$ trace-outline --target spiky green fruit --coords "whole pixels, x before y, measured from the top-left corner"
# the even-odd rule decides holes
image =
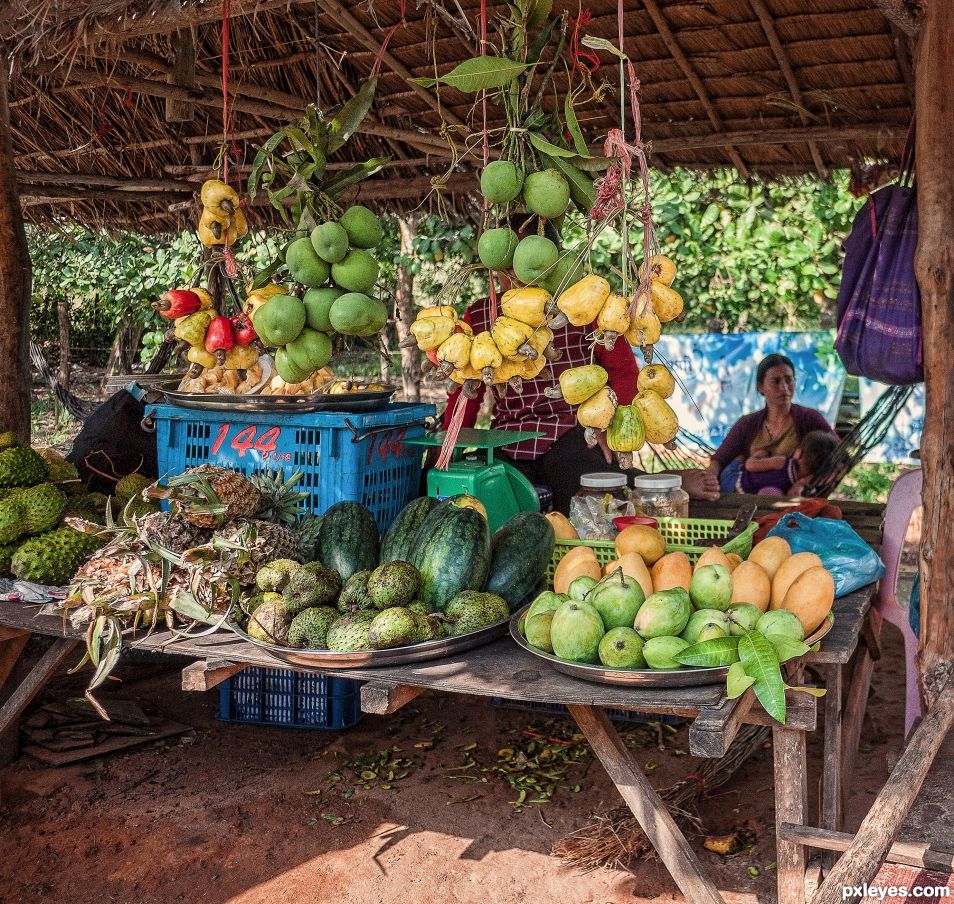
[[[139,495],[148,487],[154,483],[154,480],[136,472],[124,476],[116,483],[115,494],[120,500],[127,500]]]
[[[376,613],[372,611],[359,611],[340,615],[329,627],[326,638],[326,645],[329,650],[342,652],[361,651],[371,649],[369,638],[369,628]]]
[[[15,446],[0,451],[0,487],[26,487],[38,484],[46,480],[48,473],[48,466],[41,456],[28,446]]]
[[[328,631],[332,623],[342,615],[336,609],[326,606],[306,608],[293,617],[289,630],[288,641],[289,646],[312,649],[325,649]]]
[[[78,569],[103,542],[100,538],[77,531],[69,527],[62,527],[28,540],[18,548],[11,561],[11,571],[18,578],[42,584],[58,586],[65,585]]]

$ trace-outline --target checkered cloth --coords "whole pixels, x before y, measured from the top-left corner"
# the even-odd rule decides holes
[[[590,363],[590,345],[586,337],[592,333],[594,326],[578,327],[569,324],[563,328],[554,331],[553,345],[564,352],[561,359],[544,368],[536,379],[523,381],[523,392],[520,396],[510,388],[502,399],[494,395],[492,425],[493,429],[541,432],[544,436],[508,446],[505,451],[513,459],[534,460],[545,454],[557,440],[576,425],[575,409],[561,399],[553,400],[544,395],[544,390],[556,383],[564,370]],[[625,339],[620,339],[611,352],[597,345],[594,360],[608,371],[609,383],[621,404],[629,404],[635,396],[638,369],[633,351]],[[473,328],[475,334],[490,328],[490,300],[484,297],[469,308],[464,318]],[[468,401],[463,427],[474,427],[484,397],[481,392],[477,399]],[[461,389],[457,389],[450,395],[444,417],[445,430]]]

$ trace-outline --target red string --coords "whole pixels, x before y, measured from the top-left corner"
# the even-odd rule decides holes
[[[570,77],[571,85],[574,76],[579,69],[584,68],[591,73],[596,72],[600,67],[601,63],[597,53],[580,47],[580,33],[581,29],[591,24],[593,16],[589,9],[583,9],[578,17],[570,17],[569,22],[573,29],[571,34],[569,51],[572,64]]]
[[[370,74],[373,78],[380,71],[389,42],[398,28],[406,25],[406,0],[401,0],[400,5],[400,21],[388,29],[382,41],[373,63]]]
[[[452,415],[445,434],[438,459],[435,465],[437,470],[447,470],[450,463],[460,430],[462,429],[468,400],[464,392],[460,392],[457,397]]]
[[[482,134],[483,166],[487,166],[489,162],[489,142],[487,92],[485,89],[482,93]],[[492,271],[488,271],[489,314],[491,323],[496,319],[498,311],[498,304],[497,289]],[[486,51],[487,35],[487,5],[486,0],[481,0],[480,11],[480,46],[477,51],[482,54]],[[487,226],[489,211],[489,201],[484,197],[483,202],[483,224]]]
[[[229,31],[230,15],[230,0],[223,0],[221,39],[222,65],[223,121],[223,181],[228,182],[229,152],[238,153],[230,137],[234,130],[234,112],[229,105],[229,61],[230,39]]]

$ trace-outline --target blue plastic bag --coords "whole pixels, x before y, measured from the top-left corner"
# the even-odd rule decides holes
[[[877,553],[854,530],[847,522],[840,520],[807,517],[800,513],[795,512],[780,519],[767,535],[781,537],[788,542],[793,552],[815,552],[834,578],[836,598],[879,580],[884,574],[885,567]]]

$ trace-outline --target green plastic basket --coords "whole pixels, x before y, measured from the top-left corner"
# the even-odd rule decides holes
[[[732,526],[733,521],[722,519],[710,519],[662,517],[657,519],[658,529],[665,539],[667,552],[685,552],[693,564],[709,547],[696,545],[696,540],[717,539],[727,536]],[[614,541],[597,540],[557,540],[547,571],[547,583],[552,586],[554,573],[561,559],[574,547],[585,546],[592,548],[601,568],[617,558]],[[736,553],[744,559],[748,557],[758,525],[752,523],[742,533],[728,541],[722,548],[725,553]]]

